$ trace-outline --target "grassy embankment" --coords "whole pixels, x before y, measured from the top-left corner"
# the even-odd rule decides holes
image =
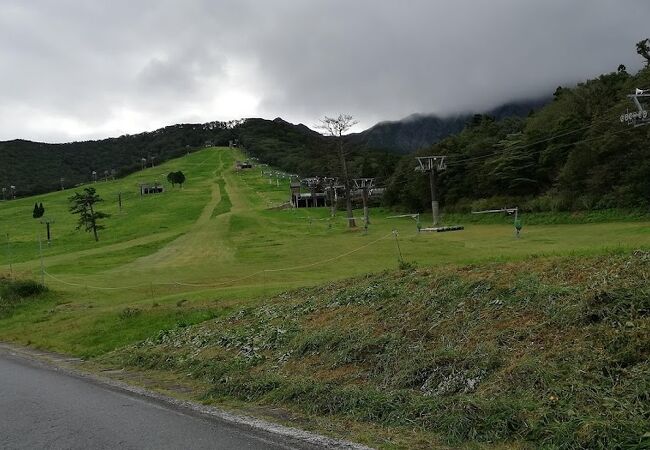
[[[348,425],[337,429],[341,435],[383,448],[430,448],[440,446],[522,448],[530,446],[552,448],[648,448],[650,404],[650,252],[640,251],[598,257],[531,259],[518,263],[494,263],[453,268],[381,273],[316,287],[290,291],[268,300],[263,306],[245,307],[226,317],[187,328],[163,331],[147,340],[104,357],[106,364],[167,371],[198,380],[205,388],[197,394],[210,403],[235,401],[289,409],[309,417],[326,416]]]

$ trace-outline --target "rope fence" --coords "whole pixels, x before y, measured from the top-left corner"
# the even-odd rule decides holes
[[[98,286],[90,284],[70,282],[62,279],[44,270],[43,273],[50,279],[61,284],[73,287],[77,287],[94,290],[108,291],[141,289],[156,286],[210,288],[216,288],[235,284],[257,276],[269,273],[277,273],[291,271],[297,271],[311,268],[333,262],[349,256],[373,245],[392,236],[392,232],[354,249],[330,258],[306,264],[289,267],[285,267],[273,269],[263,269],[242,277],[217,283],[195,283],[178,281],[168,282],[152,282],[136,284],[124,286]],[[76,280],[81,278],[73,275]]]

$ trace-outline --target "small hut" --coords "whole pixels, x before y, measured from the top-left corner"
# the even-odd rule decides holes
[[[254,166],[248,161],[236,161],[235,164],[235,169],[238,170],[250,169]]]
[[[148,183],[140,184],[140,194],[141,196],[153,194],[157,194],[164,193],[164,186],[156,182],[154,183]]]
[[[316,179],[306,179],[310,182],[308,184],[305,179],[303,182],[292,181],[290,185],[291,199],[290,201],[293,207],[297,208],[316,207],[322,207],[326,206],[327,200],[327,195],[324,191],[321,184],[312,181]],[[302,192],[303,183],[307,184],[309,188],[309,192]]]

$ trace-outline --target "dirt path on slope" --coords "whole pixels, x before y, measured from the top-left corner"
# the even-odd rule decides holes
[[[225,238],[225,234],[228,224],[228,215],[224,214],[212,219],[213,212],[221,200],[221,194],[217,179],[225,173],[226,169],[221,153],[219,155],[219,162],[213,173],[213,180],[210,186],[211,192],[211,198],[205,206],[196,221],[192,224],[187,232],[158,251],[150,255],[140,258],[125,266],[120,267],[119,270],[134,269],[145,266],[153,266],[157,268],[190,266],[205,262],[220,262],[231,259],[233,252],[228,246]]]

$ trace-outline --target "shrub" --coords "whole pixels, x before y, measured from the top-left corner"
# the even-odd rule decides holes
[[[47,291],[47,287],[32,280],[11,280],[3,278],[0,278],[0,317],[11,314],[16,307],[25,300],[35,297],[42,293]]]
[[[140,315],[142,311],[140,309],[136,308],[127,307],[122,310],[119,314],[119,318],[123,320],[124,320],[136,317]]]
[[[10,298],[14,300],[22,299],[35,296],[43,292],[47,291],[47,287],[32,280],[18,280],[0,279],[0,296],[6,298]]]

